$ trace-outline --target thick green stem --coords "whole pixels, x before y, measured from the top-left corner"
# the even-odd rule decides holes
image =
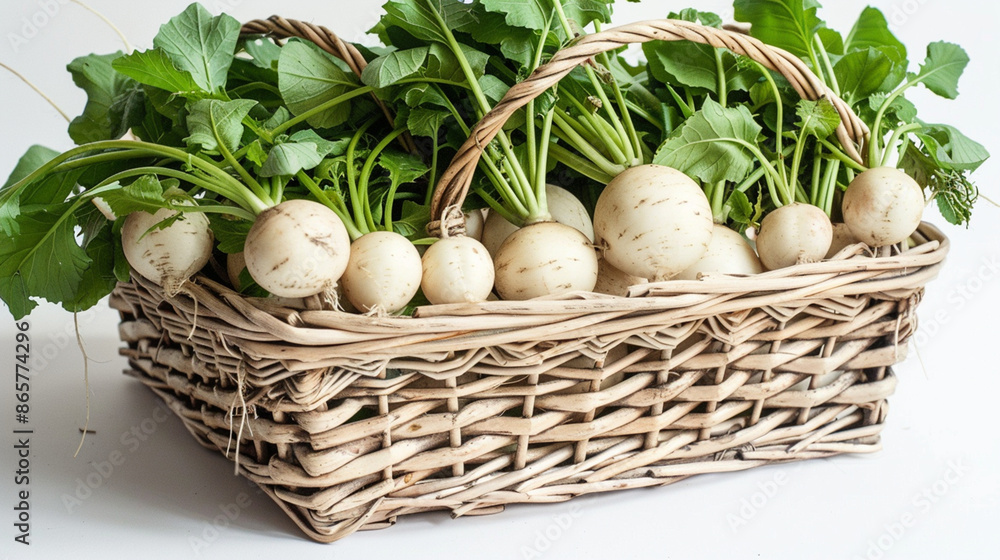
[[[456,58],[481,113],[480,118],[492,109],[482,90],[474,73],[461,47],[449,26],[431,0],[426,0],[426,4],[436,21],[440,30],[444,36],[448,46]],[[514,173],[511,180],[523,186],[531,185],[514,151],[511,143],[505,132],[501,130],[496,136],[506,157],[510,160]]]
[[[608,173],[595,165],[590,161],[568,150],[557,144],[552,143],[549,148],[550,154],[557,161],[589,178],[602,184],[606,184],[612,180],[615,175]]]
[[[723,58],[723,51],[717,48],[713,49],[716,62],[717,84],[717,92],[719,103],[722,107],[726,107],[727,103],[727,96],[728,90]]]
[[[614,176],[621,172],[625,168],[620,165],[615,164],[605,158],[589,143],[577,134],[570,124],[564,122],[563,116],[557,113],[554,120],[556,126],[558,131],[555,135],[568,143],[576,150],[607,174]]]
[[[364,86],[341,95],[311,109],[302,113],[294,118],[279,125],[269,132],[272,138],[291,128],[306,121],[310,118],[353,98],[369,93],[375,89],[370,86]]]
[[[827,164],[826,173],[823,179],[823,187],[822,196],[820,199],[821,207],[829,217],[832,213],[832,204],[837,183],[837,178],[841,165],[840,160],[832,160]]]
[[[73,169],[101,162],[155,156],[161,156],[168,160],[176,161],[198,169],[233,189],[233,193],[242,193],[242,196],[230,198],[236,203],[244,205],[244,208],[256,214],[269,207],[244,185],[222,170],[214,163],[176,148],[132,140],[111,140],[85,144],[62,153],[39,168],[20,181],[0,191],[0,203],[13,196],[23,188],[51,172]],[[73,160],[73,158],[92,152],[100,152],[105,150],[123,150],[119,152],[105,153]]]
[[[344,224],[352,241],[362,236],[364,233],[358,229],[349,215],[345,212],[346,208],[341,208],[334,204],[314,180],[304,171],[300,170],[296,175],[302,185],[303,185],[315,196],[318,201],[326,206],[338,216]]]
[[[769,85],[775,97],[777,113],[776,131],[775,140],[776,144],[775,149],[780,159],[784,157],[783,140],[784,108],[780,90],[770,71],[759,63],[755,63]],[[779,161],[779,170],[782,182],[787,183],[786,169],[783,161]]]
[[[841,94],[839,84],[837,79],[828,53],[818,33],[814,38],[815,45],[819,52],[826,72],[827,84],[838,97]]]
[[[367,228],[367,222],[365,218],[365,213],[354,166],[354,154],[358,144],[368,128],[374,124],[375,119],[371,119],[367,121],[356,131],[348,145],[346,152],[346,173],[352,208],[352,217],[357,228],[364,233],[368,233],[372,231]]]
[[[723,208],[725,201],[726,181],[722,181],[714,185],[712,195],[711,204],[713,212],[713,217],[716,224],[725,224],[728,217],[724,212]]]
[[[554,114],[557,108],[551,107],[547,113],[543,122],[541,134],[541,148],[538,155],[538,166],[534,188],[537,202],[537,208],[534,214],[528,216],[527,222],[532,223],[543,221],[551,221],[552,217],[548,210],[547,203],[547,196],[546,173],[548,152],[550,145],[551,134]]]
[[[831,156],[832,156],[844,164],[849,168],[859,172],[863,172],[867,170],[867,168],[848,156],[836,146],[824,138],[818,141],[827,149]]]
[[[897,128],[894,132],[886,144],[880,163],[881,166],[888,166],[893,153],[896,153],[897,144],[899,143],[900,139],[910,132],[921,129],[922,125],[917,123],[914,123]]]

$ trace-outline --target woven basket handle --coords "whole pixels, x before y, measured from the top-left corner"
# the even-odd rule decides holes
[[[868,127],[855,115],[850,106],[831,91],[799,58],[781,49],[769,46],[741,32],[715,28],[678,20],[651,20],[617,27],[585,36],[571,46],[556,53],[550,61],[536,69],[528,78],[512,87],[498,103],[472,130],[468,139],[459,149],[447,170],[443,173],[434,193],[431,210],[434,221],[427,228],[433,233],[443,228],[452,231],[461,227],[454,218],[444,219],[449,208],[462,205],[483,151],[514,112],[556,84],[576,67],[589,61],[592,57],[624,46],[657,40],[668,41],[686,40],[725,49],[750,58],[785,77],[800,96],[807,100],[830,99],[842,119],[836,132],[838,139],[850,157],[863,164],[858,148],[864,146],[869,135]]]
[[[347,63],[352,72],[360,78],[362,72],[367,65],[365,58],[355,46],[342,40],[341,38],[325,27],[274,15],[265,20],[253,20],[242,25],[241,36],[264,35],[280,39],[295,37],[311,41],[327,52]],[[373,92],[372,97],[380,108],[391,126],[394,127],[394,117],[389,108]],[[408,152],[415,153],[416,149],[410,134],[402,134],[399,141]]]

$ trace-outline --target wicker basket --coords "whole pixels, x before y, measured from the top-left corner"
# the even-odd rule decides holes
[[[628,299],[583,293],[541,300],[423,307],[413,318],[360,316],[315,308],[292,309],[244,297],[204,276],[195,277],[184,294],[168,299],[160,288],[138,276],[116,289],[111,304],[122,313],[120,332],[131,371],[165,401],[202,445],[220,451],[280,505],[311,538],[329,543],[357,530],[389,526],[399,515],[447,509],[455,516],[497,513],[508,503],[558,502],[589,493],[669,484],[699,473],[736,471],[771,463],[875,451],[896,380],[889,366],[904,358],[924,285],[936,275],[949,246],[944,235],[925,223],[913,237],[915,245],[892,248],[872,257],[862,245],[845,249],[833,260],[791,267],[750,278],[722,277],[636,286]],[[477,127],[445,176],[435,201],[435,217],[462,201],[482,148],[513,111],[592,55],[633,41],[688,39],[728,47],[784,74],[804,97],[832,96],[796,58],[739,34],[678,22],[660,21],[629,25],[583,38],[510,92]],[[304,36],[361,68],[363,58],[323,28],[275,18],[247,25],[246,31]],[[867,131],[844,103],[837,101],[846,126],[838,132],[845,147],[863,144]],[[445,223],[445,232],[462,226]]]

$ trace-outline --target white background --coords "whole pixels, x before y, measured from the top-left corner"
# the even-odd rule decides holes
[[[884,436],[885,449],[875,454],[768,467],[737,474],[705,475],[669,487],[585,497],[565,504],[511,507],[501,515],[453,520],[444,513],[410,516],[388,530],[358,533],[330,546],[307,541],[279,508],[233,472],[227,460],[198,446],[174,417],[164,419],[155,397],[137,382],[121,375],[126,360],[118,356],[117,316],[103,304],[79,318],[91,358],[92,430],[78,457],[72,458],[86,414],[82,360],[72,335],[72,316],[47,303],[31,314],[32,351],[39,361],[31,388],[31,547],[14,543],[15,471],[13,377],[14,324],[7,310],[0,310],[0,446],[0,557],[23,559],[58,558],[237,558],[269,554],[300,558],[620,558],[995,558],[999,551],[998,437],[993,409],[998,389],[995,316],[1000,306],[1000,210],[982,203],[969,229],[947,226],[932,209],[927,219],[945,227],[954,247],[941,276],[931,284],[920,310],[922,328],[908,359],[896,369],[900,381]],[[947,102],[920,91],[912,95],[926,121],[953,124],[997,153],[999,117],[995,92],[1000,90],[996,21],[1000,21],[1000,4],[959,0],[876,0],[915,60],[922,59],[926,42],[941,39],[962,43],[972,57],[957,102]],[[4,0],[0,6],[0,60],[26,74],[72,116],[81,112],[85,99],[63,68],[76,56],[122,48],[117,36],[94,15],[66,0]],[[21,82],[0,72],[0,175],[6,176],[24,149],[37,142],[61,150],[71,146],[61,117]],[[213,0],[205,3],[214,13],[224,9],[242,21],[275,14],[322,23],[350,40],[360,41],[379,13],[379,1]],[[114,21],[137,48],[148,48],[159,25],[184,8],[186,0],[157,1],[91,0],[91,4]],[[661,17],[687,3],[648,0],[639,5],[620,3],[616,22]],[[866,2],[828,0],[820,16],[845,33]],[[1000,201],[1000,160],[992,160],[975,175],[984,194]],[[697,8],[731,14],[727,2],[701,0]],[[109,472],[107,462],[119,453],[122,461]]]

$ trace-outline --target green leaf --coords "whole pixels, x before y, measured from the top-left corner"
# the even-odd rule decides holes
[[[808,58],[813,51],[813,36],[823,24],[816,14],[819,3],[815,0],[734,0],[734,16],[737,21],[751,23],[751,35],[770,45],[782,48],[797,56]]]
[[[134,83],[132,86],[119,93],[113,100],[108,112],[111,128],[111,137],[116,138],[122,138],[131,128],[140,126],[145,119],[147,98],[142,84]]]
[[[506,24],[505,14],[492,12],[484,10],[481,4],[475,4],[475,18],[468,26],[456,29],[456,31],[469,33],[475,41],[488,45],[499,46],[501,54],[506,58],[517,63],[523,70],[533,64],[534,55],[538,44],[538,33],[531,29],[519,27],[512,27]]]
[[[56,151],[40,145],[32,145],[21,158],[0,190],[3,195],[0,199],[0,231],[9,236],[17,234],[19,227],[16,219],[21,212],[21,205],[34,203],[45,204],[54,204],[64,201],[75,184],[75,179],[79,174],[60,174],[43,178],[22,188],[16,193],[2,192],[7,188],[25,178],[60,154]]]
[[[189,104],[189,114],[187,118],[187,123],[190,135],[185,139],[189,146],[199,146],[203,152],[215,154],[221,153],[219,141],[231,152],[237,151],[244,133],[244,126],[242,121],[258,101],[246,99],[241,99],[230,101],[222,101],[215,99],[202,99]]]
[[[0,296],[7,304],[16,319],[21,318],[37,305],[28,298],[43,298],[54,303],[73,301],[91,259],[77,243],[75,234],[76,220],[70,211],[71,205],[68,203],[17,217],[20,233],[15,236],[0,236]]]
[[[285,176],[291,176],[302,170],[307,170],[316,167],[323,159],[323,155],[319,153],[316,144],[309,142],[286,142],[274,146],[270,151],[260,173],[262,177]]]
[[[6,182],[0,188],[5,189],[11,185],[20,181],[59,155],[58,151],[39,145],[32,145],[18,161],[15,167],[11,172]]]
[[[426,107],[416,107],[410,111],[407,120],[407,126],[411,133],[417,136],[421,136],[434,138],[438,136],[439,130],[443,123],[452,116],[449,112]]]
[[[223,90],[227,82],[227,74],[234,58],[241,25],[237,20],[225,14],[214,17],[200,4],[193,3],[185,11],[162,26],[153,41],[154,46],[163,50],[178,69],[188,71],[196,84],[206,91],[215,92]]]
[[[796,113],[800,120],[796,124],[801,131],[802,137],[808,135],[823,139],[832,135],[841,122],[839,114],[831,102],[825,98],[818,101],[811,101],[802,99],[796,106]]]
[[[550,0],[482,0],[482,4],[488,11],[505,14],[506,23],[510,26],[538,30],[542,30],[550,17],[556,20]],[[608,23],[611,19],[611,12],[607,3],[599,0],[561,0],[562,7],[568,20],[575,23],[581,29],[594,21]]]
[[[235,219],[228,216],[217,214],[211,214],[209,217],[211,228],[217,242],[220,251],[227,254],[241,253],[244,249],[246,237],[253,224],[246,220]]]
[[[262,166],[267,158],[267,153],[264,149],[260,140],[257,139],[247,146],[246,154],[246,158],[258,166]]]
[[[426,236],[426,228],[429,223],[431,218],[430,207],[418,204],[415,202],[407,200],[402,203],[402,214],[400,220],[394,220],[392,224],[394,231],[412,240]]]
[[[959,45],[945,42],[936,42],[928,45],[927,50],[927,57],[915,79],[920,81],[929,89],[937,95],[950,99],[955,99],[958,95],[958,82],[969,61],[968,55]]]
[[[116,243],[121,243],[112,232],[112,228],[105,219],[104,226],[95,233],[84,240],[85,252],[91,263],[83,272],[79,285],[73,298],[62,302],[62,307],[71,312],[78,312],[86,310],[98,304],[100,300],[111,293],[116,286],[118,279],[115,274],[116,260],[125,260],[123,255],[117,256]]]
[[[883,13],[876,8],[870,6],[865,8],[844,42],[844,52],[865,51],[870,48],[880,49],[885,48],[883,52],[890,56],[895,63],[906,66],[907,52],[905,45],[895,37],[888,27],[888,23]]]
[[[928,125],[915,134],[923,144],[927,152],[934,160],[938,167],[947,170],[974,171],[980,167],[990,156],[989,152],[980,144],[967,137],[954,127],[942,124]]]
[[[844,40],[840,33],[834,30],[822,26],[817,32],[817,36],[819,36],[824,48],[830,56],[833,62],[840,56],[846,53]]]
[[[356,78],[346,72],[335,58],[322,50],[316,45],[302,41],[291,41],[282,48],[278,68],[279,80],[278,84],[281,94],[292,113],[298,116],[350,91],[359,86]],[[350,103],[345,102],[325,110],[307,119],[308,124],[315,128],[328,128],[344,123],[350,115]]]
[[[841,90],[842,98],[852,105],[856,102],[869,97],[877,92],[890,92],[897,87],[905,76],[905,67],[900,66],[882,51],[877,48],[869,48],[852,52],[840,59],[834,66],[834,72]]]
[[[345,154],[351,139],[350,137],[346,137],[335,140],[329,140],[322,137],[313,130],[309,129],[296,132],[289,137],[290,140],[296,142],[308,142],[316,145],[318,152],[322,157],[333,156],[339,156]]]
[[[243,47],[247,54],[251,56],[251,62],[262,69],[277,70],[280,55],[281,47],[268,38],[258,38],[256,39],[248,39],[243,43]]]
[[[486,74],[478,78],[478,83],[487,100],[494,104],[500,101],[510,88],[503,80],[491,74]]]
[[[184,96],[196,93],[203,93],[207,90],[196,82],[194,76],[188,71],[179,69],[173,62],[164,50],[159,48],[145,51],[137,51],[129,55],[116,59],[112,64],[114,70],[139,82],[153,87]]]
[[[420,158],[414,155],[393,150],[387,150],[380,155],[378,161],[379,166],[388,172],[392,190],[403,184],[410,183],[427,173],[429,169]]]
[[[650,73],[658,80],[663,83],[707,90],[717,93],[718,85],[718,75],[714,47],[690,42],[671,42],[655,41],[642,44],[642,49],[648,61]],[[723,59],[723,69],[726,75],[727,92],[738,91],[747,91],[760,77],[759,71],[754,67],[741,67],[736,56],[726,50],[722,55]]]
[[[362,71],[361,78],[362,82],[372,87],[381,88],[387,87],[402,79],[415,75],[421,70],[427,58],[429,47],[419,47],[391,52],[374,60]]]
[[[391,0],[383,5],[384,13],[380,21],[381,28],[386,29],[397,28],[417,39],[439,43],[447,43],[447,38],[433,12],[438,12],[448,29],[465,29],[476,21],[473,5],[454,0]]]
[[[749,225],[753,222],[755,213],[753,205],[750,202],[746,194],[742,191],[734,190],[728,200],[728,205],[732,208],[728,217],[738,224],[745,225]]]
[[[696,112],[661,145],[653,158],[653,163],[673,167],[706,183],[717,183],[721,181],[739,181],[745,178],[754,165],[754,156],[742,143],[756,144],[761,129],[745,105],[725,109],[716,102],[710,99],[705,101],[702,109]]]
[[[113,54],[103,55],[93,54],[73,60],[67,67],[73,78],[74,83],[87,93],[87,102],[82,114],[73,119],[69,126],[69,136],[78,144],[117,138],[112,136],[112,124],[109,115],[109,110],[116,96],[129,87],[129,79],[115,72],[111,62],[122,56],[121,51]]]
[[[164,187],[155,175],[144,175],[127,185],[101,194],[100,198],[111,207],[116,216],[123,217],[133,212],[144,211],[152,214],[160,209],[170,206],[164,195]]]

